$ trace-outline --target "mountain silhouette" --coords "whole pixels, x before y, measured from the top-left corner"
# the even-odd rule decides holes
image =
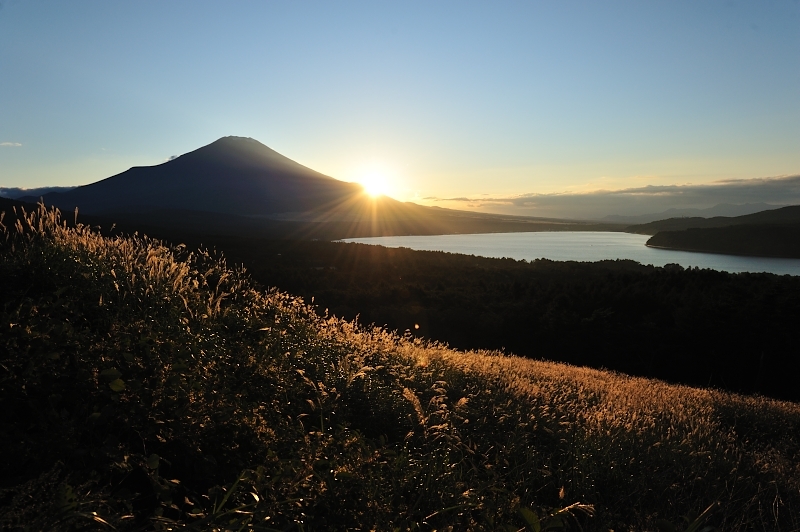
[[[339,204],[364,193],[360,185],[336,180],[299,164],[251,138],[229,136],[159,165],[146,167],[135,167],[109,178],[65,192],[45,194],[43,198],[46,204],[56,206],[65,211],[72,211],[77,205],[82,213],[103,214],[171,209],[251,216],[267,216],[279,213],[312,211]],[[35,202],[38,198],[19,198]]]
[[[272,238],[333,239],[362,236],[501,232],[542,230],[621,229],[616,225],[470,212],[422,206],[385,197],[371,198],[359,184],[340,181],[301,165],[251,138],[229,136],[159,165],[133,168],[103,180],[66,191],[43,194],[41,198],[47,206],[55,206],[68,214],[79,208],[81,217],[86,215],[108,227],[114,224],[128,231],[146,230],[152,234],[184,234],[255,235]],[[18,200],[36,203],[40,197],[25,196]]]

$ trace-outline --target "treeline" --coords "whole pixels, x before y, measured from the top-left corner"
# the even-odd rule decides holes
[[[223,250],[232,261],[244,263],[255,279],[265,285],[275,286],[313,301],[319,311],[333,314],[444,342],[459,349],[501,349],[514,354],[624,372],[693,385],[710,386],[743,393],[756,393],[800,401],[800,392],[794,378],[800,368],[796,350],[800,337],[800,278],[767,274],[734,274],[669,265],[660,269],[628,261],[607,261],[596,263],[557,262],[541,260],[531,262],[328,242],[290,242],[206,238],[205,244]]]

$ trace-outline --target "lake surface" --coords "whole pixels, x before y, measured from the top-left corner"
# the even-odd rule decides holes
[[[698,267],[730,272],[766,272],[780,274],[800,275],[800,259],[765,258],[667,250],[651,248],[644,245],[650,236],[617,232],[530,232],[526,233],[508,233],[378,237],[346,239],[342,241],[380,245],[388,247],[406,247],[414,250],[441,251],[498,258],[506,257],[521,260],[533,260],[543,258],[559,261],[581,261],[590,262],[612,259],[630,259],[646,265],[662,266],[673,262],[684,267]]]

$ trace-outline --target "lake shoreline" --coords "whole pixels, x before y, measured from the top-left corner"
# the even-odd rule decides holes
[[[793,259],[793,257],[778,257],[744,253],[730,253],[715,251],[709,251],[686,248],[666,246],[662,246],[645,243],[645,246],[649,248],[670,251],[679,251],[691,253],[696,253],[718,255],[737,257],[757,258],[778,259]]]
[[[650,235],[613,231],[539,231],[533,232],[426,235],[342,239],[341,242],[353,242],[390,247],[406,247],[410,249],[424,251],[439,251],[495,258],[510,258],[518,260],[544,259],[562,261],[595,262],[605,260],[632,260],[645,265],[662,266],[672,263],[678,264],[685,268],[692,267],[704,268],[733,273],[770,273],[778,275],[800,275],[800,259],[751,255],[742,255],[671,248],[646,244]]]

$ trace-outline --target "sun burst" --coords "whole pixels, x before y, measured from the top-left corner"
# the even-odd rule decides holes
[[[371,172],[364,175],[359,181],[364,188],[365,192],[373,198],[377,198],[388,194],[390,189],[389,183],[387,178],[384,174],[377,172]]]

